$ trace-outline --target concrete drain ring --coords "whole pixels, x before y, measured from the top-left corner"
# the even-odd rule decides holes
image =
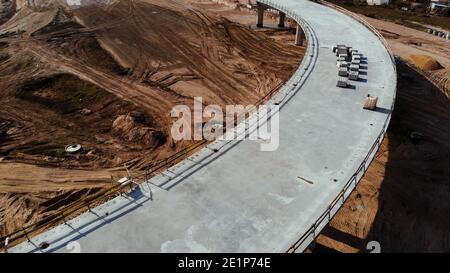
[[[43,250],[47,249],[50,245],[50,243],[46,242],[41,242],[43,243],[39,244],[39,248],[42,250]]]
[[[68,153],[76,153],[80,151],[81,151],[82,147],[80,144],[71,144],[65,147],[65,151]]]

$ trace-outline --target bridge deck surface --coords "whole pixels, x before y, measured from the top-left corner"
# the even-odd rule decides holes
[[[288,7],[306,20],[315,32],[319,41],[317,60],[311,74],[295,96],[280,111],[280,146],[275,152],[262,152],[258,143],[254,141],[241,141],[188,176],[179,179],[178,183],[168,190],[154,187],[152,201],[142,196],[135,199],[119,197],[94,210],[97,216],[90,212],[42,234],[12,249],[17,252],[40,251],[35,247],[45,240],[51,245],[46,251],[65,251],[65,245],[72,240],[78,240],[83,252],[284,252],[305,232],[336,196],[358,167],[380,132],[389,112],[395,91],[395,72],[386,49],[373,33],[353,19],[330,8],[304,0],[286,0],[277,2]],[[336,87],[337,77],[336,57],[330,48],[337,44],[345,44],[357,49],[367,57],[367,75],[361,75],[365,80],[355,83],[355,89],[343,89]],[[362,110],[363,102],[368,93],[379,96],[379,111]],[[297,177],[313,180],[313,184],[306,183]],[[107,210],[110,216],[103,216]]]

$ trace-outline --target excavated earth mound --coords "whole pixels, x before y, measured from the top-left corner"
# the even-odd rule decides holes
[[[152,128],[142,125],[140,120],[141,118],[139,113],[132,115],[134,114],[121,115],[116,118],[112,125],[112,132],[119,137],[129,142],[134,143],[141,143],[145,145],[154,146],[159,146],[165,142],[164,135]]]
[[[413,64],[423,71],[429,71],[442,69],[443,67],[438,61],[431,57],[426,55],[410,55],[410,58]]]

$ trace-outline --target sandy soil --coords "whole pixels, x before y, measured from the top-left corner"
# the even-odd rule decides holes
[[[405,63],[399,63],[398,68],[398,86],[396,106],[388,132],[380,150],[363,179],[330,224],[318,238],[315,248],[308,252],[367,252],[367,242],[378,241],[381,245],[381,252],[450,252],[450,204],[449,200],[450,196],[450,102],[444,90],[435,87],[427,77],[435,79],[437,71],[417,71]],[[422,32],[391,23],[367,18],[388,40],[395,54],[410,62],[410,54],[423,54],[434,58],[447,68],[440,71],[447,80],[449,75],[450,53],[449,42]]]
[[[446,40],[419,30],[413,29],[393,23],[366,17],[364,18],[380,31],[384,35],[395,54],[413,64],[414,64],[410,57],[412,55],[425,55],[433,58],[441,64],[445,68],[431,71],[424,71],[424,73],[434,81],[443,89],[444,89],[448,97],[450,97],[450,57],[450,40]]]
[[[24,7],[14,14],[3,17],[5,21],[0,27],[0,102],[2,106],[0,112],[0,236],[21,228],[111,185],[114,177],[126,175],[124,165],[134,173],[140,173],[148,166],[192,144],[190,140],[174,143],[169,134],[172,121],[169,110],[178,104],[192,105],[194,96],[202,96],[204,104],[248,104],[256,102],[265,95],[281,86],[290,76],[299,64],[305,48],[292,46],[294,35],[291,29],[278,30],[274,29],[254,30],[246,23],[254,24],[255,16],[252,12],[205,1],[120,0],[110,5],[92,5],[75,9],[42,0],[43,6]],[[71,143],[81,143],[84,151],[75,155],[65,154],[64,147]],[[267,18],[267,22],[275,22],[274,18]]]

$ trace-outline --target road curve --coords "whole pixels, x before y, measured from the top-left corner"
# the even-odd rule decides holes
[[[396,72],[392,57],[378,36],[371,30],[353,18],[324,5],[304,0],[272,0],[263,2],[287,13],[302,25],[308,40],[308,48],[301,65],[294,75],[270,102],[282,105],[280,112],[280,147],[274,152],[262,152],[257,141],[218,141],[151,180],[130,195],[118,197],[9,250],[15,252],[70,251],[66,244],[77,240],[83,252],[270,252],[303,251],[340,207],[362,176],[376,152],[389,122],[396,91]],[[363,81],[356,82],[354,90],[336,88],[337,75],[336,58],[331,49],[335,44],[345,44],[359,50],[367,59],[367,71]],[[379,96],[379,108],[375,111],[362,110],[362,104],[368,93]],[[44,251],[39,247],[44,241],[49,245]],[[148,189],[153,191],[150,199]]]

